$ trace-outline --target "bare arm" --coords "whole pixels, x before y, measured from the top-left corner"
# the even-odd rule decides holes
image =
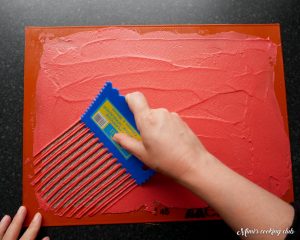
[[[171,113],[164,109],[150,109],[144,96],[140,93],[133,93],[125,96],[129,106],[134,114],[137,125],[142,137],[142,141],[138,141],[124,134],[116,134],[113,139],[135,155],[150,167],[171,177],[192,191],[204,200],[219,213],[226,222],[236,231],[242,228],[259,229],[269,230],[269,228],[283,230],[291,226],[294,215],[294,209],[287,203],[233,171],[208,152],[188,126],[182,120],[176,113]],[[284,239],[285,235],[281,233],[278,237],[266,234],[261,235],[257,234],[248,236],[247,239]]]
[[[291,226],[294,215],[294,211],[291,206],[279,198],[260,187],[228,168],[212,155],[207,158],[205,165],[199,162],[199,167],[194,169],[192,173],[184,177],[180,182],[207,202],[208,202],[237,233],[241,228],[246,229],[269,230],[270,228],[274,230],[284,230]],[[247,239],[284,239],[286,235],[281,232],[278,237],[275,232],[274,235],[266,234],[248,234]]]

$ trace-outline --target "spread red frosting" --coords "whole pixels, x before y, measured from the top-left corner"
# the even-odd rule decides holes
[[[120,89],[122,94],[138,90],[145,94],[152,108],[163,107],[180,114],[207,148],[211,152],[227,165],[241,174],[279,196],[285,194],[289,187],[291,180],[289,140],[284,128],[283,121],[276,99],[273,85],[277,46],[269,40],[233,32],[228,32],[211,35],[187,34],[160,31],[143,34],[124,28],[106,28],[96,31],[86,31],[59,38],[44,38],[43,53],[41,59],[36,91],[36,125],[34,131],[34,149],[35,154],[78,120],[107,80],[112,81],[114,86]],[[136,188],[120,201],[108,210],[111,212],[129,212],[143,207],[149,210],[157,203],[170,207],[183,208],[199,208],[207,205],[190,192],[166,177],[158,174],[143,186]]]

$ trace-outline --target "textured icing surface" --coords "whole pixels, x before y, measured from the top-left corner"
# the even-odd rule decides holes
[[[236,171],[281,197],[289,188],[291,179],[289,142],[274,92],[273,81],[277,46],[269,40],[232,32],[211,35],[185,34],[166,32],[154,32],[143,34],[124,28],[106,28],[98,31],[82,32],[59,38],[44,38],[44,50],[41,59],[36,94],[36,124],[34,132],[34,153],[38,153],[47,144],[71,125],[78,120],[99,90],[107,80],[112,81],[115,87],[119,88],[122,94],[137,90],[143,92],[149,100],[151,107],[165,107],[180,114],[210,151],[225,163]],[[169,207],[189,208],[202,207],[206,205],[190,192],[163,176],[158,174],[142,187],[137,187],[118,203],[111,208],[110,212],[123,212],[135,210],[143,206],[151,211],[153,204],[158,202]]]

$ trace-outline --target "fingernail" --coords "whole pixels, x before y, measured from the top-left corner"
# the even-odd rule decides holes
[[[48,237],[45,237],[41,240],[50,240],[50,237],[46,236]]]
[[[117,133],[115,133],[112,138],[113,140],[117,140],[118,136],[117,138]]]
[[[5,222],[9,220],[10,216],[6,215],[1,219],[0,224]]]
[[[37,222],[41,220],[41,215],[38,211],[38,213],[36,213],[32,221]]]
[[[129,98],[131,97],[132,93],[130,93],[126,95],[125,98],[128,103]]]
[[[18,214],[23,214],[26,210],[27,209],[23,206],[22,206],[18,209],[17,214],[20,215]]]
[[[140,92],[136,92],[134,93],[135,97],[134,95],[134,101],[139,102],[141,102],[143,99],[143,94]]]
[[[131,98],[133,96],[140,96],[143,94],[141,92],[137,91],[136,92],[132,92],[126,95],[126,98]]]

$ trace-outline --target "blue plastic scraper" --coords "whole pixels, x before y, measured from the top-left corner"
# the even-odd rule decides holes
[[[120,95],[118,90],[112,86],[112,82],[106,82],[103,88],[86,111],[81,118],[82,121],[99,140],[104,144],[117,160],[126,170],[136,182],[139,185],[146,181],[154,174],[153,170],[144,168],[144,164],[136,157],[127,151],[114,141],[112,139],[115,133],[125,133],[141,141],[140,135],[137,129],[133,114],[130,110],[124,96]]]

